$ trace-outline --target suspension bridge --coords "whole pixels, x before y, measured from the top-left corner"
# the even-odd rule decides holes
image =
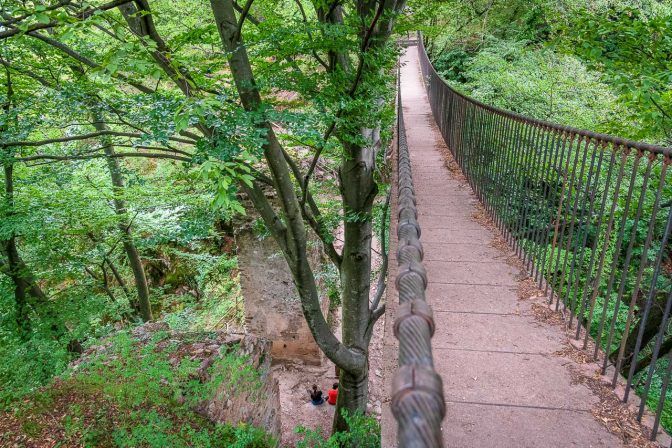
[[[572,447],[646,446],[651,440],[668,447],[671,441],[661,428],[672,363],[657,362],[669,356],[669,323],[672,298],[669,237],[672,225],[670,149],[546,123],[487,106],[454,91],[435,72],[420,40],[410,42],[400,61],[397,142],[394,158],[396,196],[393,201],[391,254],[399,261],[389,274],[397,285],[388,289],[388,316],[385,332],[386,374],[390,388],[383,412],[383,447]]]

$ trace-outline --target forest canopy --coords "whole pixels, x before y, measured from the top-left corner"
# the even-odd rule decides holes
[[[634,2],[617,0],[505,2],[487,1],[443,2],[423,6],[420,11],[426,18],[426,34],[432,42],[428,50],[440,73],[467,93],[489,104],[544,120],[624,137],[669,145],[672,134],[672,100],[670,96],[672,79],[672,5],[669,1],[639,0]]]

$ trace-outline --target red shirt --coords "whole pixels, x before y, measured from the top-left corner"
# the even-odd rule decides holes
[[[330,389],[328,392],[328,403],[332,405],[335,405],[337,400],[338,390],[334,389]]]

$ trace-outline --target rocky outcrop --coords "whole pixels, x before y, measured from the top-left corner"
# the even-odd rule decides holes
[[[195,361],[199,367],[189,375],[206,385],[212,384],[211,392],[194,406],[194,411],[216,423],[230,423],[234,426],[243,423],[263,429],[279,440],[281,427],[280,412],[279,386],[271,371],[271,341],[251,335],[229,334],[220,331],[183,333],[170,331],[168,325],[162,322],[152,322],[135,328],[131,333],[133,339],[138,346],[154,345],[153,350],[159,353],[165,353],[168,361],[176,369],[184,360]],[[72,367],[75,371],[95,357],[104,363],[113,361],[118,356],[114,353],[112,338],[87,350]],[[186,399],[178,397],[184,403]]]
[[[230,338],[226,340],[227,344],[235,344],[236,353],[247,361],[246,366],[259,374],[258,380],[250,387],[225,382],[218,388],[213,397],[207,400],[203,405],[202,410],[209,419],[216,422],[228,422],[234,424],[244,422],[262,429],[280,439],[280,405],[278,381],[274,378],[270,369],[271,361],[271,342],[251,335],[240,336],[238,341]],[[211,375],[218,375],[217,369]]]
[[[246,202],[247,216],[237,217],[235,235],[240,273],[240,280],[245,309],[246,329],[249,333],[271,340],[273,362],[301,361],[307,364],[320,365],[323,356],[310,331],[302,312],[300,299],[296,290],[291,273],[284,257],[277,244],[271,236],[261,234],[258,227],[257,213]],[[310,263],[315,273],[319,271],[323,257],[321,246],[316,237],[308,231]],[[327,297],[321,297],[323,314],[327,312],[329,304]]]

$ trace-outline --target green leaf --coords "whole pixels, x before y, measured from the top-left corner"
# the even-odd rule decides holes
[[[239,175],[240,180],[244,182],[247,186],[251,188],[253,187],[253,183],[254,177],[250,175],[245,174],[240,176]]]
[[[175,124],[175,129],[176,133],[179,133],[184,130],[188,128],[189,124],[189,116],[185,114],[186,115],[180,115],[176,117]]]
[[[601,57],[602,56],[602,52],[600,48],[594,47],[590,50],[590,55],[592,58],[597,59]]]
[[[44,13],[39,12],[35,14],[35,17],[38,22],[45,24],[49,24],[51,21],[50,16]]]

